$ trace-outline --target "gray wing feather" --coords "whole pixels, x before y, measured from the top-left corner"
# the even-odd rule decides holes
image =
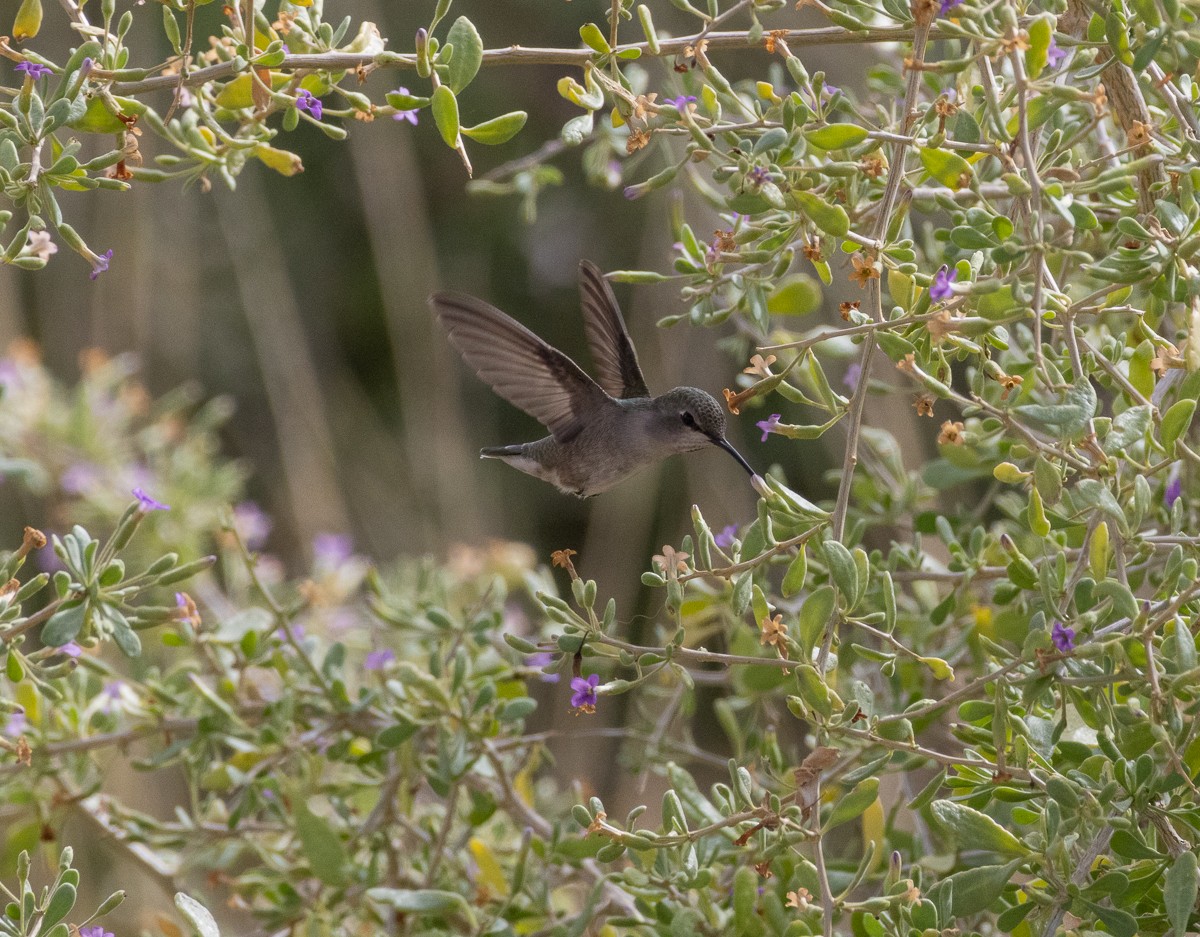
[[[550,346],[529,330],[498,309],[483,301],[467,295],[439,291],[430,297],[430,304],[447,331],[449,339],[479,376],[501,396],[545,425],[559,442],[566,442],[582,429],[586,415],[597,407],[611,402],[603,390],[566,355]]]
[[[579,262],[580,285],[585,332],[600,385],[611,397],[636,398],[651,396],[638,362],[636,351],[629,336],[610,286],[596,266],[587,260]]]

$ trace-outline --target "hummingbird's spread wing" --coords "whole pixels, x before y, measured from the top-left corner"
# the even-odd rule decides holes
[[[438,292],[430,296],[430,303],[446,329],[450,340],[477,374],[501,396],[545,425],[559,442],[567,442],[581,430],[589,414],[612,403],[607,394],[569,358],[507,315],[484,301],[460,293]]]
[[[613,398],[638,398],[651,396],[638,363],[636,352],[628,334],[610,286],[596,266],[587,260],[580,262],[580,285],[585,332],[601,387]]]

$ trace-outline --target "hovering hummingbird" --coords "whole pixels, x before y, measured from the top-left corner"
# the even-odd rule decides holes
[[[455,292],[436,292],[429,302],[464,359],[498,394],[545,425],[552,435],[533,442],[481,449],[481,458],[497,458],[570,494],[585,498],[612,488],[626,477],[671,455],[716,446],[731,454],[752,476],[755,472],[725,437],[726,419],[719,403],[704,390],[682,386],[652,398],[611,289],[596,265],[584,260],[579,265],[585,334],[599,376],[596,382],[571,359],[507,315],[477,298]]]

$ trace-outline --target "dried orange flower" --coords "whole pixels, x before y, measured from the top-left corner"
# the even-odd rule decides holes
[[[887,167],[886,160],[880,155],[872,155],[862,158],[858,164],[861,171],[868,177],[874,179],[880,178],[886,173]]]
[[[604,822],[606,819],[606,813],[603,811],[598,811],[586,830],[588,834],[597,833],[604,833],[608,832],[604,828]]]
[[[907,353],[896,365],[897,369],[912,375],[915,371],[915,357],[913,353]]]
[[[839,304],[839,313],[844,321],[850,321],[851,312],[860,310],[861,306],[861,301],[844,301]]]
[[[824,262],[824,257],[819,242],[815,241],[805,244],[802,248],[802,252],[805,258],[814,264]]]
[[[787,899],[786,906],[794,908],[801,911],[807,910],[810,905],[811,894],[806,888],[802,887],[794,891],[787,892]]]
[[[723,388],[723,394],[728,408],[731,414],[740,415],[740,408],[745,402],[757,395],[757,389],[754,385],[744,390],[736,393],[727,388]]]
[[[849,277],[859,283],[864,288],[872,279],[877,279],[881,276],[873,258],[866,258],[861,252],[852,255],[851,261],[855,271]]]
[[[965,439],[963,435],[964,425],[961,421],[953,421],[946,420],[941,426],[937,440],[938,444],[965,445]]]
[[[771,617],[764,617],[760,623],[760,645],[770,645],[776,648],[784,659],[788,657],[786,646],[781,640],[786,637],[787,631],[786,627],[783,623],[783,617],[781,613]]]
[[[1004,388],[1001,395],[1001,400],[1006,400],[1013,391],[1019,389],[1023,381],[1023,377],[1014,375],[1001,374],[997,379]]]
[[[785,55],[790,53],[784,41],[789,31],[785,29],[778,29],[770,31],[764,35],[763,42],[767,52],[773,54],[778,51]]]
[[[722,230],[718,229],[714,231],[714,238],[713,245],[716,250],[722,252],[732,252],[737,248],[733,230]]]
[[[690,570],[686,562],[689,557],[689,553],[677,551],[670,545],[664,545],[662,554],[653,556],[652,561],[660,567],[668,579],[677,579],[680,573],[686,573]]]
[[[919,393],[914,396],[913,405],[917,412],[918,416],[926,416],[931,418],[935,415],[933,409],[936,397],[929,393]]]
[[[775,355],[771,354],[764,357],[758,353],[751,356],[749,367],[743,369],[743,373],[752,374],[765,378],[773,376],[769,366],[774,363],[777,359]]]
[[[1151,142],[1151,126],[1139,120],[1134,120],[1131,125],[1127,133],[1127,146],[1134,148],[1138,148],[1148,146]]]
[[[637,95],[633,103],[632,118],[645,122],[651,116],[657,113],[657,107],[653,104],[657,97],[657,93]]]
[[[646,146],[650,139],[650,134],[644,130],[638,129],[631,131],[626,141],[626,151],[629,156]]]
[[[578,576],[570,556],[577,555],[577,551],[568,548],[559,550],[552,551],[551,558],[552,566],[566,569],[572,579],[577,579]]]

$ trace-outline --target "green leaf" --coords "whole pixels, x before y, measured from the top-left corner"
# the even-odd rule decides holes
[[[1182,937],[1186,931],[1189,918],[1195,906],[1198,891],[1197,856],[1189,850],[1184,852],[1172,863],[1167,866],[1163,888],[1164,902],[1173,937]]]
[[[924,168],[934,180],[951,189],[956,191],[970,184],[973,174],[970,164],[962,157],[951,151],[933,148],[921,148],[919,155]]]
[[[806,544],[801,544],[797,555],[790,564],[782,582],[781,589],[783,597],[789,597],[796,594],[803,588],[807,575],[807,567]]]
[[[815,279],[804,274],[793,274],[781,280],[775,287],[767,299],[766,305],[768,313],[782,315],[808,315],[821,307],[822,295],[820,287]]]
[[[428,106],[432,102],[430,98],[397,91],[385,93],[385,99],[389,105],[399,110],[413,110]]]
[[[831,150],[848,148],[856,146],[868,138],[869,134],[867,129],[857,124],[843,123],[838,123],[811,130],[806,130],[804,134],[807,140],[813,145],[824,150]]]
[[[445,143],[452,148],[458,145],[460,129],[458,103],[454,93],[447,85],[440,85],[434,92],[432,98],[432,111],[436,125]]]
[[[180,913],[191,926],[194,933],[200,937],[220,937],[219,929],[212,915],[205,906],[195,899],[184,893],[177,892],[174,899],[175,904]]]
[[[1036,79],[1048,63],[1048,51],[1053,35],[1053,25],[1050,17],[1039,17],[1031,22],[1027,28],[1027,33],[1029,45],[1025,52],[1025,64],[1029,79]]]
[[[813,591],[805,600],[798,617],[798,626],[800,642],[805,654],[809,655],[829,624],[835,606],[835,591],[832,586],[825,584]]]
[[[509,141],[522,129],[526,122],[528,116],[525,111],[513,111],[473,126],[461,128],[461,133],[477,142],[487,145],[498,145]]]
[[[596,52],[605,55],[610,54],[612,49],[603,33],[596,24],[590,22],[580,26],[579,35],[583,42]]]
[[[963,917],[978,914],[989,909],[1000,896],[1005,886],[1016,872],[1023,860],[1015,860],[1007,864],[983,866],[955,873],[947,877],[953,889],[951,903],[954,917]],[[939,885],[935,885],[931,891],[931,901],[935,900],[932,893]]]
[[[860,782],[837,802],[821,829],[822,835],[835,827],[858,817],[876,800],[878,795],[879,781],[878,777],[869,777]]]
[[[1030,852],[1015,836],[990,817],[964,804],[943,800],[932,804],[931,809],[936,818],[954,834],[962,848],[990,850],[1019,857],[1027,856]]]
[[[43,915],[41,926],[43,931],[52,927],[64,918],[72,909],[76,900],[76,888],[71,883],[63,882],[56,887]]]
[[[431,889],[423,889],[419,890],[376,887],[367,890],[366,894],[372,900],[389,906],[399,911],[421,915],[444,915],[453,913],[466,917],[471,923],[471,930],[474,930],[475,917],[465,898],[457,893],[443,890]]]
[[[834,582],[845,600],[847,607],[852,606],[858,594],[859,586],[858,572],[852,553],[837,540],[827,540],[821,545]]]
[[[1163,416],[1161,434],[1163,446],[1169,458],[1173,456],[1175,442],[1183,436],[1190,427],[1196,408],[1196,401],[1192,399],[1184,399],[1178,401],[1168,409]]]
[[[41,640],[44,645],[51,647],[59,647],[72,641],[78,636],[83,627],[88,606],[83,599],[73,599],[65,602],[55,614],[51,616],[41,631]]]
[[[850,230],[849,215],[841,206],[828,203],[812,193],[797,191],[790,194],[807,217],[820,229],[839,238],[845,236]]]
[[[460,16],[451,26],[446,37],[446,42],[453,46],[453,54],[449,62],[446,82],[452,91],[457,94],[466,88],[475,77],[482,63],[483,44],[475,25],[465,16]]]
[[[296,826],[303,850],[314,875],[325,884],[333,886],[345,885],[348,881],[346,873],[347,858],[341,839],[327,821],[313,813],[306,804],[301,803],[296,812]]]

